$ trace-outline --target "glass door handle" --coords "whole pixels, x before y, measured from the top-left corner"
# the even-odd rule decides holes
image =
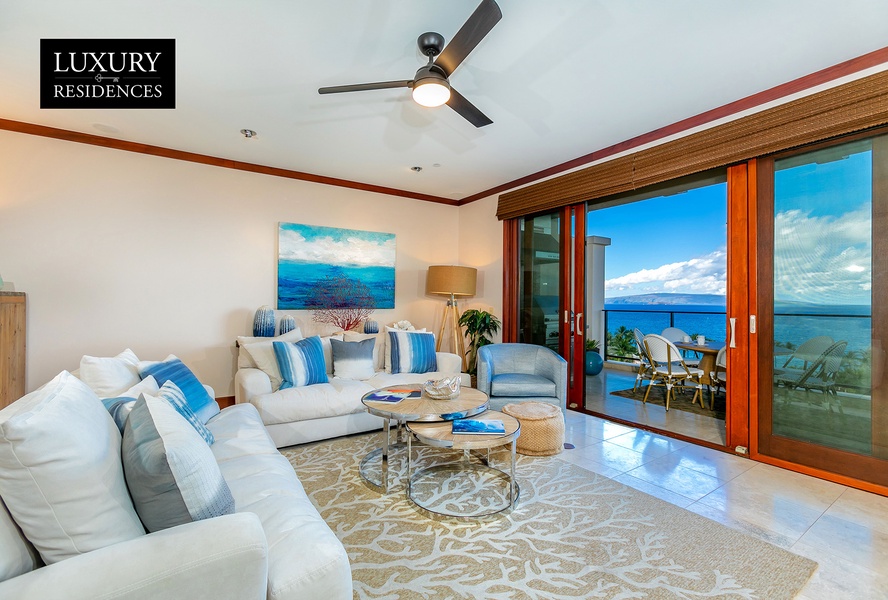
[[[736,348],[735,337],[735,332],[736,318],[729,318],[730,328],[730,335],[729,348]]]
[[[581,322],[583,314],[583,313],[579,312],[577,314],[576,312],[575,329],[575,333],[578,335],[582,335]]]

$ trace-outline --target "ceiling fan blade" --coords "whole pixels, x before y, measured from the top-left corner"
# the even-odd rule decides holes
[[[482,40],[499,21],[502,17],[502,13],[495,0],[483,0],[474,12],[454,36],[435,61],[436,65],[440,66],[448,77]]]
[[[476,107],[456,90],[451,88],[451,95],[446,104],[461,116],[478,128],[491,124],[492,120],[485,115]]]
[[[412,86],[414,80],[399,80],[397,81],[378,82],[372,83],[358,84],[324,87],[318,89],[319,94],[327,94],[349,92],[373,90],[408,87]]]

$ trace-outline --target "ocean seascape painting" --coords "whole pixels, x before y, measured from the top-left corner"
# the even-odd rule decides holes
[[[300,310],[317,308],[318,298],[329,294],[330,282],[348,283],[355,289],[364,290],[373,309],[392,309],[395,305],[395,234],[288,223],[279,223],[278,268],[278,309]],[[337,300],[342,303],[334,308],[349,308],[350,297],[345,295]],[[355,302],[366,303],[367,299],[354,297]]]

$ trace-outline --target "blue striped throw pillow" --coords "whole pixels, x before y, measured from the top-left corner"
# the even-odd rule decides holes
[[[184,417],[209,445],[213,444],[215,440],[212,433],[197,416],[190,407],[183,393],[173,381],[167,381],[160,389],[156,396],[167,401],[178,413]]]
[[[319,336],[314,336],[293,343],[283,342],[273,342],[274,353],[281,373],[282,381],[280,389],[284,389],[328,382],[323,347]]]
[[[139,362],[139,375],[144,379],[149,375],[153,375],[157,383],[161,386],[168,381],[174,382],[184,395],[190,408],[204,424],[212,417],[219,413],[219,406],[188,367],[183,364],[176,356],[170,355],[163,362]]]
[[[391,349],[391,370],[392,374],[401,373],[422,373],[437,371],[434,335],[430,332],[401,331],[389,330]]]

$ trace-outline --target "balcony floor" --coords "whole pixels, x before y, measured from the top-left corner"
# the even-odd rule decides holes
[[[717,418],[698,415],[683,411],[673,409],[667,412],[664,407],[614,395],[611,392],[632,388],[635,382],[635,373],[606,366],[598,376],[586,376],[586,390],[585,409],[638,424],[684,435],[693,438],[721,445],[726,443],[725,421]]]

